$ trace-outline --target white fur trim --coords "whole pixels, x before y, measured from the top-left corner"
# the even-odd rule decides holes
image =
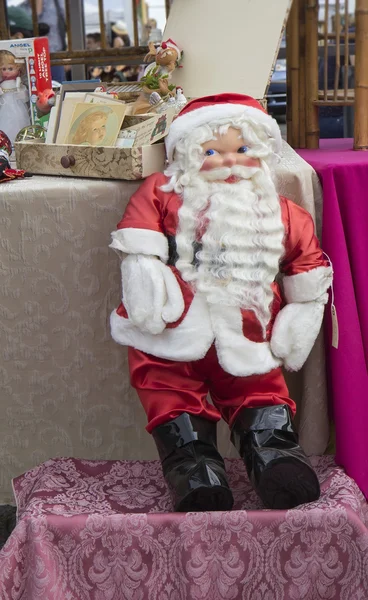
[[[300,302],[309,302],[317,299],[329,289],[332,283],[332,277],[333,273],[331,267],[317,267],[312,270],[291,276],[284,277],[283,282],[284,292],[287,303]]]
[[[275,119],[258,108],[245,106],[240,104],[220,103],[202,107],[179,116],[172,123],[168,134],[165,139],[168,161],[172,163],[173,157],[174,149],[178,141],[198,127],[220,119],[235,118],[243,116],[255,121],[269,128],[271,135],[276,141],[274,152],[280,153],[282,146],[282,138],[280,129]]]
[[[185,318],[176,328],[166,329],[158,335],[143,332],[137,327],[132,324],[130,320],[119,316],[114,310],[110,318],[111,332],[114,340],[123,345],[127,345],[161,358],[182,361],[197,360],[204,357],[213,342],[214,338],[206,302],[200,294],[196,294]]]
[[[122,228],[111,233],[112,241],[109,247],[115,250],[119,253],[153,255],[158,256],[162,261],[166,263],[168,259],[168,244],[166,236],[162,233],[153,230],[136,228]]]
[[[272,355],[270,348],[270,344],[267,342],[256,343],[246,338],[243,333],[242,326],[242,316],[239,308],[226,306],[212,305],[210,308],[211,319],[213,328],[216,338],[216,346],[219,363],[225,371],[235,376],[247,376],[267,373],[281,366],[282,361]]]
[[[139,254],[130,254],[121,262],[123,301],[131,322],[142,330],[152,334],[160,334],[165,328],[167,323],[177,321],[184,312],[184,301],[180,286],[172,270],[156,257]]]
[[[321,327],[324,313],[324,304],[321,302],[308,302],[304,303],[293,303],[289,304],[282,309],[277,316],[274,325],[270,344],[273,354],[283,359],[284,365],[289,371],[297,371],[302,368],[312,349]]]

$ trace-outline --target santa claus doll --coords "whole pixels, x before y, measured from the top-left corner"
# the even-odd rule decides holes
[[[165,172],[149,176],[130,200],[124,215],[112,237],[111,247],[121,254],[122,302],[111,318],[112,336],[118,343],[129,346],[130,376],[148,418],[147,430],[154,437],[175,511],[230,510],[233,504],[224,464],[216,444],[216,424],[221,417],[228,423],[232,441],[244,462],[250,480],[266,508],[287,509],[319,499],[319,482],[299,442],[293,423],[296,408],[284,381],[282,367],[294,371],[300,369],[309,355],[321,326],[332,278],[332,271],[319,246],[311,216],[302,208],[277,193],[273,179],[273,168],[281,147],[281,135],[278,125],[253,98],[235,93],[194,99],[186,105],[172,125],[166,140],[168,163]]]

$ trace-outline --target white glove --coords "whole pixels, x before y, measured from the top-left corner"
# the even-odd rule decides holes
[[[307,359],[312,349],[321,327],[324,313],[324,305],[328,299],[328,294],[325,294],[315,301],[302,303],[292,303],[287,305],[279,312],[274,323],[270,345],[272,353],[277,357],[282,359],[287,370],[294,371],[299,371]]]
[[[131,322],[141,330],[154,334],[160,334],[165,328],[167,323],[177,322],[184,310],[184,302],[182,292],[174,274],[169,267],[156,257],[137,254],[139,255],[128,255],[121,263],[123,302]]]

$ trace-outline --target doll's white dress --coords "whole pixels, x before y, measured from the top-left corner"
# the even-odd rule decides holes
[[[0,83],[0,131],[4,131],[9,138],[12,144],[14,144],[15,137],[22,128],[31,124],[28,106],[28,92],[25,86],[14,80],[6,80]]]

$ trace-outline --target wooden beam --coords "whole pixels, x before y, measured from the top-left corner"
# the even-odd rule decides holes
[[[132,2],[133,25],[134,41],[134,46],[139,46],[138,24],[138,20],[137,5],[136,0],[131,0]]]
[[[356,47],[355,70],[355,108],[354,131],[354,150],[368,150],[368,0],[356,0],[355,20],[356,28]]]
[[[101,49],[88,51],[86,50],[62,51],[55,52],[51,54],[51,59],[66,60],[70,58],[85,58],[91,62],[98,60],[105,57],[118,57],[123,58],[138,57],[143,58],[148,52],[148,47],[144,46],[140,47],[129,46],[131,47],[117,48],[109,48],[105,50]]]
[[[299,132],[299,141],[298,148],[306,148],[306,93],[305,52],[305,47],[306,43],[305,36],[305,0],[299,0],[299,47],[300,51],[299,62]]]
[[[306,147],[310,149],[315,149],[319,147],[319,128],[318,107],[314,104],[318,97],[318,0],[306,0],[306,87]]]
[[[335,0],[335,15],[336,37],[336,62],[335,66],[334,87],[334,99],[337,100],[338,90],[339,86],[340,70],[340,30],[341,26],[340,11],[340,0]]]
[[[31,7],[32,11],[33,33],[34,37],[38,37],[39,35],[38,16],[37,4],[37,0],[30,0]]]
[[[98,0],[99,18],[100,28],[101,42],[101,46],[103,49],[107,49],[107,44],[106,29],[104,11],[104,0]]]
[[[71,17],[70,4],[70,0],[65,0],[65,14],[66,20],[67,38],[67,42],[68,52],[70,53],[72,50],[72,36]]]
[[[9,37],[9,31],[7,25],[7,20],[6,1],[4,0],[0,0],[0,39],[8,39]]]
[[[286,28],[286,41],[287,57],[286,61],[287,69],[287,140],[290,145],[296,149],[299,145],[299,121],[300,103],[299,88],[300,66],[299,31],[299,0],[293,0]]]

